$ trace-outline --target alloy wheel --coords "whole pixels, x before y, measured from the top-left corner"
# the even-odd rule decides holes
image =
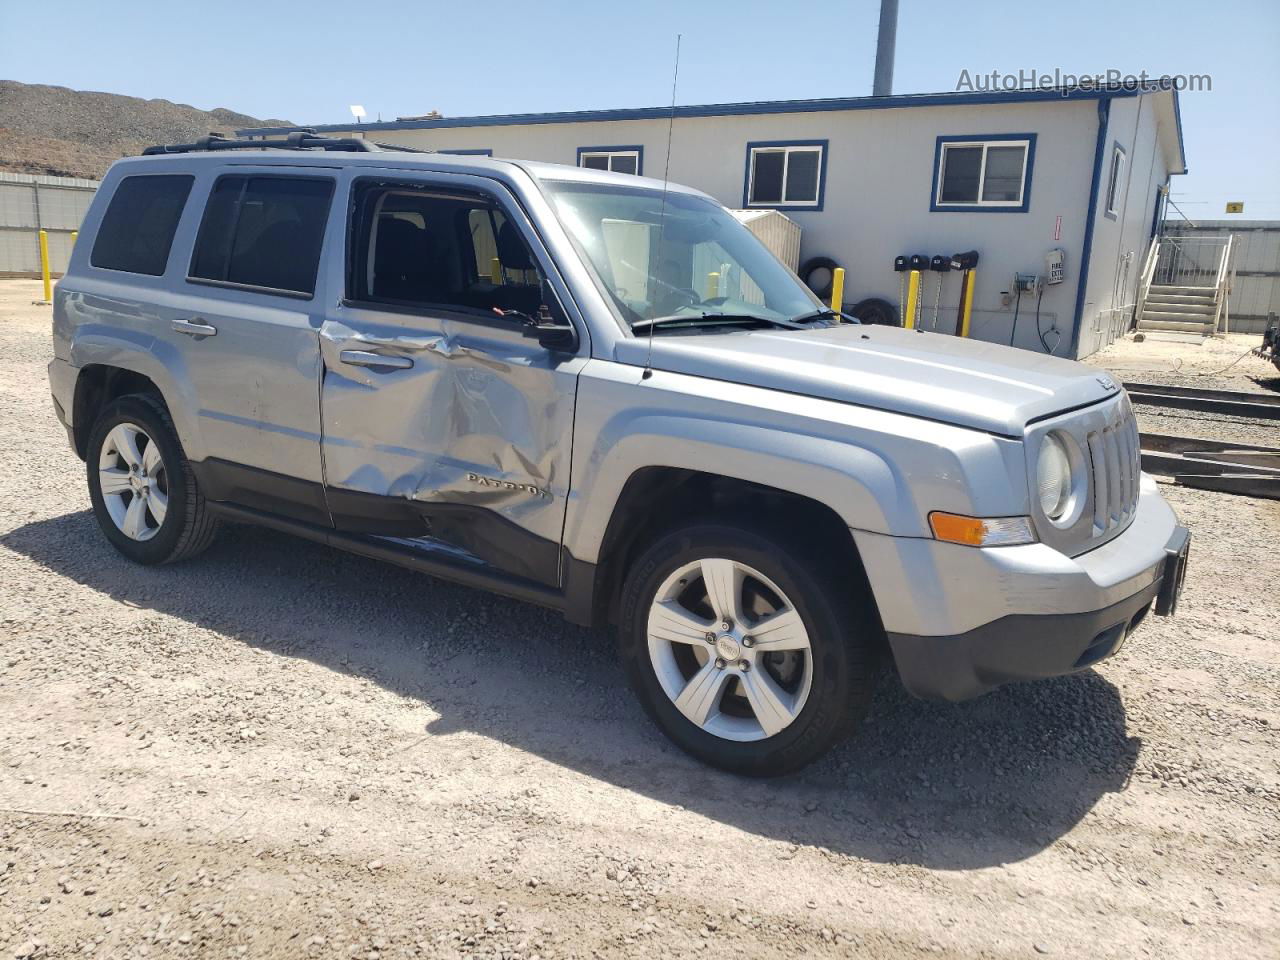
[[[808,631],[793,604],[777,585],[751,566],[725,558],[705,558],[681,566],[660,585],[650,607],[647,625],[648,650],[653,668],[666,695],[687,719],[714,736],[735,741],[757,741],[779,734],[795,721],[807,701],[813,678],[813,660]]]
[[[134,423],[124,422],[113,427],[104,440],[100,452],[98,470],[99,485],[105,508],[117,528],[126,536],[135,541],[147,541],[157,534],[164,522],[168,507],[168,479],[166,466],[158,446],[146,431]]]

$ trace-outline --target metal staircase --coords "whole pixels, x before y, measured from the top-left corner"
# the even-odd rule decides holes
[[[1233,237],[1160,237],[1153,239],[1144,268],[1136,311],[1138,331],[1196,335],[1204,338],[1217,333],[1226,333],[1229,321],[1228,298],[1234,273],[1231,261]]]

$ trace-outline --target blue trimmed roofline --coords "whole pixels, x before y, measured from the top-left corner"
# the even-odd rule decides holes
[[[953,105],[1094,100],[1106,97],[1136,96],[1167,89],[1157,84],[1141,86],[1108,88],[1103,86],[1020,90],[992,92],[954,92],[884,96],[812,99],[676,106],[673,112],[676,118],[802,113]],[[303,129],[311,129],[319,133],[337,131],[388,131],[637,120],[669,118],[672,107],[646,107],[583,111],[513,114],[383,122],[249,128],[236,131],[237,136],[277,136]],[[1173,95],[1176,114],[1178,98],[1176,90],[1169,90]],[[1181,126],[1179,117],[1178,134],[1181,146]]]

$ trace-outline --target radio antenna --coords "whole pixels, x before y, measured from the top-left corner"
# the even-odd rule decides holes
[[[671,101],[669,116],[668,137],[664,172],[657,255],[657,269],[661,271],[665,226],[665,220],[673,130],[676,106],[676,96],[682,34],[677,34]],[[651,359],[656,315],[656,303],[651,304],[646,363],[641,379],[649,379],[652,375]]]

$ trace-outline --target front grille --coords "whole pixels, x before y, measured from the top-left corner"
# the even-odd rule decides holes
[[[1117,407],[1117,416],[1101,428],[1087,432],[1086,441],[1091,465],[1093,485],[1093,537],[1100,536],[1127,524],[1137,505],[1140,480],[1140,446],[1137,421],[1126,396]]]

